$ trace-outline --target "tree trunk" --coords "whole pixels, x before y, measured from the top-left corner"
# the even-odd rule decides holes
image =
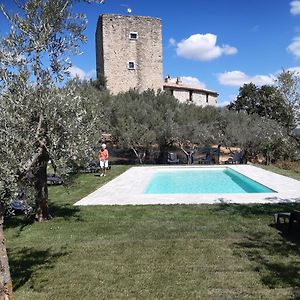
[[[45,220],[50,220],[51,216],[49,212],[48,201],[48,197],[47,176],[47,165],[49,160],[49,156],[45,149],[43,154],[39,159],[37,170],[35,174],[36,182],[35,180],[36,200],[36,212],[35,219],[39,222],[41,222]]]
[[[12,300],[13,298],[12,286],[12,282],[10,274],[8,258],[6,248],[4,234],[3,229],[4,221],[4,217],[3,215],[4,209],[3,205],[1,205],[0,210],[0,280],[1,278],[0,285],[0,300]]]
[[[134,147],[131,147],[131,148],[139,161],[140,164],[143,164],[143,159],[144,159],[146,154],[144,150],[143,154],[139,153]]]

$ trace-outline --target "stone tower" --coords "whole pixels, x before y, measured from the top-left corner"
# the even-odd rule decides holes
[[[162,67],[162,37],[161,20],[156,18],[136,16],[130,16],[110,14],[104,14],[99,17],[96,32],[96,67],[97,77],[104,75],[107,81],[107,88],[114,94],[127,91],[130,89],[135,89],[139,91],[143,91],[149,89],[162,89],[163,80]]]

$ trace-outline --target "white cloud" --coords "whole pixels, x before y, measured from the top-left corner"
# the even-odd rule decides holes
[[[86,72],[80,68],[75,66],[71,66],[68,70],[71,78],[75,78],[77,76],[79,79],[84,80],[89,80],[90,78],[94,78],[96,74],[95,70],[92,70],[88,72]]]
[[[230,104],[230,101],[225,101],[221,102],[217,102],[217,107],[224,107]]]
[[[293,54],[297,57],[300,57],[300,37],[295,37],[297,38],[294,38],[292,43],[287,47],[287,50]]]
[[[237,96],[237,94],[231,94],[227,96],[226,97],[227,100],[224,100],[224,95],[222,100],[218,100],[217,106],[219,107],[223,107],[228,105],[232,102],[236,100]]]
[[[250,76],[240,71],[230,71],[232,72],[227,72],[218,74],[218,80],[220,84],[228,86],[241,86],[244,84],[252,82],[253,83],[260,86],[262,85],[273,84],[274,82],[274,78],[276,78],[272,75],[260,75]]]
[[[197,86],[203,89],[207,88],[206,87],[205,83],[201,82],[198,78],[190,76],[180,76],[180,79],[183,85],[184,84],[193,86]],[[175,83],[177,79],[178,78],[171,78],[171,82]]]
[[[234,47],[232,47],[228,45],[223,45],[222,52],[226,55],[233,55],[237,53],[237,49]]]
[[[298,0],[294,0],[296,1],[291,1],[290,3],[291,9],[290,7],[290,12],[292,15],[296,15],[300,14],[300,1]]]
[[[200,86],[202,88],[206,88],[206,85],[197,78],[195,77],[187,76],[183,76],[181,77],[180,77],[182,81],[183,85],[184,84],[195,86]]]
[[[292,67],[287,69],[288,71],[295,72],[299,74],[300,74],[300,66],[296,67]]]
[[[217,36],[213,34],[208,33],[206,34],[196,34],[192,35],[188,38],[183,40],[177,44],[176,52],[178,56],[184,57],[190,59],[198,60],[203,61],[207,61],[218,58],[222,55],[232,55],[238,52],[236,48],[228,45],[218,46],[216,44],[217,40]]]
[[[169,45],[171,46],[175,46],[176,44],[176,40],[174,38],[170,38],[169,41]]]

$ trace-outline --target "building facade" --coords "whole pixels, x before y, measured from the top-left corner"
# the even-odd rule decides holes
[[[171,82],[169,75],[163,83],[162,43],[162,25],[160,19],[150,17],[110,14],[104,14],[99,17],[96,32],[96,68],[97,78],[106,77],[106,88],[113,94],[117,94],[132,89],[142,92],[148,89],[170,91],[180,102],[187,103],[193,103],[200,106],[210,105],[215,106],[217,102],[218,93],[195,86],[184,84],[178,78],[176,82]]]
[[[208,90],[204,89],[199,86],[194,86],[190,85],[182,84],[180,78],[177,78],[176,82],[172,82],[170,77],[168,75],[165,79],[163,86],[163,90],[168,91],[176,98],[182,103],[193,103],[199,106],[208,106],[206,105],[216,106],[217,102],[218,93]]]
[[[125,92],[131,89],[135,89],[141,92],[148,89],[153,89],[155,90],[162,89],[163,85],[162,80],[163,76],[162,61],[162,28],[160,19],[150,17],[130,16],[111,14],[104,14],[99,17],[96,32],[96,67],[97,77],[104,76],[107,80],[106,85],[112,94],[117,94],[121,92]]]

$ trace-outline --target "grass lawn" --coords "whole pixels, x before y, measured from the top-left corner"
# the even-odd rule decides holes
[[[6,224],[5,232],[16,299],[185,299],[300,299],[300,262],[299,239],[295,236],[288,237],[273,227],[273,212],[280,210],[300,209],[300,204],[264,205],[190,205],[114,206],[75,207],[71,205],[104,182],[126,170],[126,166],[113,166],[106,178],[95,177],[92,173],[78,176],[68,190],[61,186],[50,188],[50,201],[54,219],[41,224],[26,224],[22,218],[14,218]]]
[[[256,165],[254,166],[260,167],[266,170],[276,173],[293,178],[297,180],[300,180],[300,173],[293,170],[288,170],[277,167],[274,165]]]

